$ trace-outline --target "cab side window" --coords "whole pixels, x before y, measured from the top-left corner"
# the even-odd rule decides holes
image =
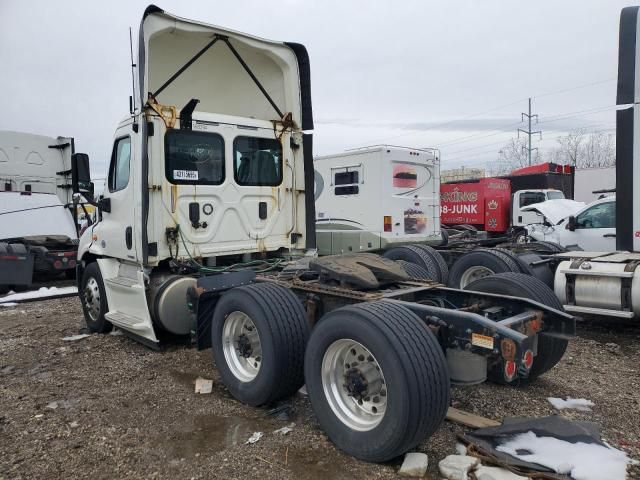
[[[576,228],[584,229],[593,228],[616,228],[616,206],[615,202],[606,202],[594,206],[583,212],[576,217]]]
[[[546,201],[545,192],[524,192],[520,194],[520,199],[519,206],[522,207]]]
[[[115,192],[124,189],[128,184],[130,176],[131,142],[130,137],[124,137],[119,139],[115,142],[109,170],[108,187],[110,192]]]

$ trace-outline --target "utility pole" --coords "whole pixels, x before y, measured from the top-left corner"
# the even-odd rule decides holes
[[[533,150],[538,150],[538,148],[532,148],[532,135],[539,134],[542,138],[542,131],[532,131],[532,118],[536,117],[535,118],[537,124],[538,120],[538,114],[532,114],[531,97],[528,100],[528,113],[521,113],[521,121],[524,121],[524,117],[527,117],[528,121],[528,130],[518,129],[518,139],[520,132],[528,136],[528,148],[524,147],[522,148],[528,152],[528,165],[531,166],[531,155]]]

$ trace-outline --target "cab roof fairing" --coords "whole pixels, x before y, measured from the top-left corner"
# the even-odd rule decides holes
[[[304,130],[313,130],[310,95],[309,66],[306,49],[301,45],[270,41],[219,27],[174,16],[151,4],[146,10],[140,25],[139,42],[138,79],[140,105],[145,105],[149,94],[156,90],[217,35],[228,37],[233,46],[248,65],[278,107],[285,115],[290,112],[295,125]],[[179,111],[192,97],[201,100],[195,111],[218,113],[240,117],[268,120],[281,120],[275,110],[224,42],[220,41],[208,50],[159,95],[158,102],[165,105],[174,105]]]

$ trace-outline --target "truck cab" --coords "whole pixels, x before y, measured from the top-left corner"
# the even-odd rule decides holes
[[[263,262],[266,269],[283,256],[302,255],[315,245],[313,191],[305,191],[305,182],[312,184],[311,135],[304,132],[313,129],[309,88],[310,83],[308,57],[303,45],[269,41],[171,15],[152,5],[145,12],[140,29],[137,96],[128,115],[116,128],[102,198],[96,201],[98,221],[84,232],[79,244],[79,286],[88,323],[96,330],[117,326],[152,346],[158,344],[161,334],[188,335],[193,328],[193,313],[188,310],[186,300],[179,309],[164,309],[166,297],[186,297],[187,290],[195,285],[195,273],[221,271],[233,264]]]
[[[511,205],[512,206],[511,217],[511,227],[524,227],[531,224],[539,223],[542,219],[535,211],[523,210],[524,207],[550,200],[564,199],[565,195],[562,191],[554,189],[530,189],[526,190],[519,190],[513,193]]]

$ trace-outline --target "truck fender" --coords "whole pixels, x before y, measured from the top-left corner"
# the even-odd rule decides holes
[[[187,295],[190,302],[196,313],[196,344],[198,350],[203,350],[211,347],[212,343],[211,334],[211,324],[216,305],[220,297],[224,292],[239,286],[251,284],[255,282],[255,272],[251,270],[241,270],[243,271],[214,274],[205,276],[198,278],[195,288],[191,286]]]

